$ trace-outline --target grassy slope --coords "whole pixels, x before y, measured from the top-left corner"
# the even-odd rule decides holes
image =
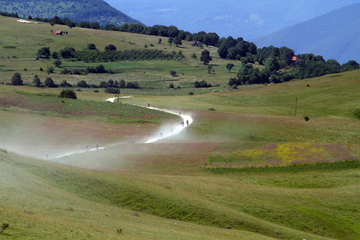
[[[123,228],[123,238],[195,238],[204,239],[236,238],[257,239],[269,237],[291,239],[320,239],[324,238],[347,239],[357,239],[360,230],[358,206],[360,170],[355,166],[349,166],[344,169],[317,168],[291,173],[271,171],[219,174],[203,171],[207,167],[224,168],[229,162],[239,164],[246,160],[256,163],[263,163],[268,154],[263,150],[270,145],[287,150],[271,157],[307,157],[306,153],[296,151],[304,149],[312,149],[323,158],[336,162],[342,157],[349,158],[360,158],[358,131],[360,123],[351,116],[357,107],[358,71],[342,74],[276,85],[245,88],[237,91],[188,96],[157,96],[149,90],[129,91],[135,97],[121,100],[125,103],[157,106],[174,109],[193,116],[195,121],[193,125],[176,137],[153,144],[128,144],[129,140],[137,140],[148,135],[155,125],[133,124],[124,128],[124,124],[113,124],[105,119],[77,118],[64,119],[57,116],[30,114],[21,110],[1,111],[2,137],[15,132],[12,145],[23,147],[16,152],[23,150],[44,153],[46,148],[52,150],[73,147],[81,148],[85,145],[101,139],[108,146],[108,150],[75,155],[55,161],[97,171],[85,170],[27,158],[8,153],[0,152],[1,189],[2,196],[0,222],[10,222],[10,228],[4,232],[15,238],[20,238],[25,235],[30,238],[60,238],[58,232],[64,233],[69,238],[87,237],[91,234],[99,238],[119,238],[116,228]],[[230,74],[225,71],[226,62],[215,58],[223,74],[207,74],[198,62],[188,59],[194,48],[186,47],[182,49],[187,57],[182,62],[142,62],[108,63],[124,65],[128,72],[110,77],[141,79],[145,82],[171,80],[167,69],[178,67],[187,71],[177,83],[185,84],[189,79],[208,78],[225,85]],[[21,50],[24,39],[18,38],[19,46],[14,49],[3,49],[22,56],[16,59],[6,58],[11,52],[6,52],[1,62],[1,79],[8,82],[13,73],[5,69],[16,68],[27,61],[25,55],[30,53],[29,71],[22,72],[25,79],[31,79],[33,73],[41,74],[37,69],[47,61],[36,62],[31,59],[40,46],[30,46],[35,52]],[[156,44],[158,37],[106,32],[106,40],[100,36],[100,31],[74,29],[74,35],[81,36],[80,31],[89,36],[99,48],[108,45],[110,39],[126,38],[124,42],[136,42],[136,47],[143,46],[146,41],[153,41],[155,47],[165,48]],[[83,92],[78,95],[81,100],[104,101],[108,95]],[[53,90],[22,87],[20,91],[59,93],[58,89]],[[11,26],[19,26],[23,33],[31,34],[29,28],[13,24],[14,19],[0,18]],[[66,43],[50,35],[53,39],[51,49],[61,49]],[[294,117],[294,98],[298,96],[298,116]],[[84,48],[86,44],[74,39],[73,44]],[[11,91],[11,87],[1,86],[0,93]],[[137,211],[141,217],[137,218],[130,215],[132,211]],[[302,114],[310,116],[310,122],[303,121]],[[56,130],[56,135],[49,131],[54,125]],[[70,76],[67,81],[76,81],[76,77]],[[80,76],[89,81],[93,76]],[[50,29],[49,25],[35,26]],[[227,226],[231,226],[233,230],[223,230]],[[92,129],[93,123],[97,126],[96,132]],[[65,76],[50,75],[59,79]],[[154,217],[155,214],[169,219]],[[111,133],[116,128],[119,134]],[[194,225],[190,222],[209,226]],[[297,154],[289,155],[290,151]]]
[[[215,73],[207,74],[206,68],[199,60],[202,49],[190,46],[190,42],[184,41],[181,47],[170,46],[167,42],[167,38],[162,37],[162,44],[158,44],[159,36],[153,36],[115,32],[102,31],[87,29],[76,28],[70,29],[66,26],[62,26],[56,25],[52,27],[48,24],[44,23],[40,23],[36,25],[28,25],[19,23],[13,18],[0,17],[1,24],[0,28],[4,36],[0,42],[1,53],[0,58],[1,82],[9,82],[15,71],[20,72],[25,82],[31,83],[34,74],[38,74],[43,82],[48,75],[44,72],[39,72],[40,67],[46,70],[49,66],[53,66],[52,60],[35,60],[37,51],[42,47],[50,47],[50,50],[59,52],[63,47],[73,47],[78,50],[82,50],[86,48],[88,43],[94,43],[99,50],[103,50],[108,44],[114,44],[118,50],[137,49],[144,49],[144,45],[147,44],[149,49],[157,49],[167,51],[182,51],[186,59],[179,61],[166,61],[114,62],[102,63],[106,69],[115,69],[120,70],[123,74],[111,75],[102,74],[98,75],[93,74],[86,76],[64,75],[59,75],[61,68],[55,68],[55,74],[49,75],[57,84],[66,79],[70,84],[85,79],[89,84],[94,83],[98,84],[104,80],[106,81],[110,79],[114,80],[138,81],[142,87],[146,90],[150,88],[160,88],[161,90],[151,90],[150,94],[184,95],[191,91],[197,93],[210,90],[188,88],[193,86],[193,82],[204,80],[214,85],[221,84],[221,88],[212,89],[223,89],[224,79],[228,79],[235,76],[236,67],[229,74],[226,68],[227,61],[221,60],[217,55],[215,48],[208,48],[213,58],[212,63],[219,66],[214,66]],[[63,61],[63,67],[71,68],[76,67],[96,66],[101,63],[88,63]],[[168,87],[170,83],[185,88],[181,90],[167,90],[163,92]],[[52,35],[51,29],[54,33],[57,29],[69,32],[69,34],[61,36]],[[175,70],[179,75],[173,78],[169,73],[170,70]],[[198,58],[194,61],[190,56],[194,52]],[[4,46],[14,46],[17,48],[4,48]],[[135,45],[129,44],[129,42],[135,43]],[[16,32],[12,29],[19,29]],[[149,93],[144,90],[144,94]],[[124,90],[125,93],[130,91]],[[149,46],[153,43],[153,47]]]

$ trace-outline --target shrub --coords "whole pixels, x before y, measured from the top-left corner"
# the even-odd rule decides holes
[[[62,87],[72,87],[71,83],[70,85],[66,80],[63,80],[60,85]]]
[[[194,95],[194,93],[192,92],[187,93],[190,95]]]
[[[77,87],[86,88],[90,88],[90,87],[86,82],[85,80],[80,80],[82,81],[77,82],[76,86],[77,84]]]
[[[169,88],[174,88],[174,85],[171,83],[170,82]]]
[[[44,82],[44,86],[47,87],[52,88],[56,88],[57,86],[54,82],[49,76]]]
[[[56,67],[60,67],[62,63],[62,61],[58,59],[56,59],[53,63]]]
[[[306,115],[305,114],[304,119],[305,121],[309,121],[311,119]]]
[[[98,90],[94,90],[95,93],[99,93],[99,91]]]
[[[175,70],[170,70],[170,75],[172,76],[176,76],[176,74],[177,74]]]
[[[68,89],[66,90],[62,90],[59,95],[60,98],[64,98],[77,99],[77,95],[76,94],[73,90]]]
[[[21,74],[19,73],[15,73],[12,78],[11,80],[11,84],[14,85],[23,85],[23,80],[21,78]]]
[[[120,89],[118,88],[108,87],[105,89],[105,93],[107,93],[120,94]]]

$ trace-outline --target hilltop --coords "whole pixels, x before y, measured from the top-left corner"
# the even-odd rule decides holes
[[[260,38],[255,39],[252,41],[260,47],[273,45],[279,47],[286,46],[293,49],[298,53],[312,52],[317,55],[321,55],[326,59],[335,59],[341,63],[344,63],[350,60],[360,61],[359,55],[357,54],[360,50],[360,34],[358,30],[360,26],[360,21],[358,18],[358,13],[360,10],[360,2],[331,12],[285,29]]]
[[[0,0],[0,11],[12,13],[18,13],[19,17],[27,18],[28,16],[46,18],[52,18],[56,16],[63,18],[68,18],[75,22],[87,21],[88,22],[97,22],[101,25],[104,26],[108,24],[113,24],[117,26],[122,25],[126,23],[130,24],[131,23],[142,24],[141,22],[130,17],[118,10],[110,6],[109,4],[102,0],[75,0],[69,1],[47,0]]]

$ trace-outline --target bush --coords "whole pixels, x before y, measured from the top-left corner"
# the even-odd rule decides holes
[[[120,94],[120,89],[118,88],[108,87],[105,89],[105,93],[107,93]]]
[[[311,119],[306,115],[305,114],[304,119],[305,121],[309,121]]]
[[[174,85],[171,83],[169,86],[169,88],[174,88]]]
[[[77,84],[77,87],[86,88],[90,88],[90,87],[86,82],[85,80],[80,80],[82,81],[77,82],[76,86]]]
[[[192,92],[187,93],[190,95],[194,95],[194,93]]]
[[[172,76],[176,76],[176,74],[177,74],[175,70],[170,70],[170,75]]]
[[[23,85],[23,80],[21,78],[21,74],[19,73],[15,73],[12,78],[11,81],[11,85]]]
[[[72,87],[71,83],[70,85],[66,80],[63,80],[60,84],[61,87]]]
[[[64,98],[77,99],[77,97],[76,93],[72,90],[66,89],[68,90],[62,90],[59,95],[60,98]]]
[[[52,88],[56,88],[57,86],[54,82],[49,76],[44,82],[44,86],[47,87]]]

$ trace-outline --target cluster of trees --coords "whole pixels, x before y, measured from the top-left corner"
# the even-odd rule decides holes
[[[101,81],[99,85],[93,84],[89,84],[84,80],[79,81],[75,84],[73,85],[69,83],[65,80],[62,81],[59,85],[54,83],[54,81],[49,77],[47,77],[43,84],[37,74],[36,76],[35,74],[32,84],[37,87],[42,87],[55,88],[59,87],[68,88],[76,87],[81,88],[106,88],[105,92],[112,93],[120,93],[120,88],[136,89],[139,88],[139,84],[136,82],[125,82],[125,80],[115,81],[111,80],[111,79],[106,82],[107,81]],[[23,83],[21,79],[21,75],[19,73],[15,73],[13,77],[14,81],[12,81],[12,85],[23,85]]]
[[[236,78],[231,78],[228,84],[234,87],[245,84],[262,84],[271,82],[276,83],[286,82],[295,79],[301,79],[317,77],[329,74],[343,72],[358,69],[360,69],[359,64],[355,61],[350,61],[342,65],[339,64],[336,60],[332,59],[325,61],[322,56],[316,56],[313,54],[299,54],[295,56],[295,51],[286,47],[278,48],[271,46],[258,49],[257,54],[254,58],[260,65],[265,65],[261,72],[258,68],[254,68],[252,64],[246,64],[250,61],[243,61]],[[296,61],[292,61],[292,57],[296,57]]]
[[[66,47],[61,49],[59,53],[55,52],[51,53],[50,48],[48,47],[43,47],[38,50],[37,54],[37,58],[43,58],[48,59],[51,57],[58,59],[60,55],[64,59],[70,59],[87,62],[91,62],[126,61],[151,60],[160,59],[164,59],[168,60],[173,59],[180,59],[185,57],[180,49],[178,52],[173,51],[169,53],[161,50],[150,50],[152,49],[136,50],[137,49],[119,51],[112,43],[105,47],[104,51],[97,50],[95,44],[88,44],[88,49],[79,51],[77,51],[72,47]],[[94,71],[91,70],[87,72],[105,73],[104,69],[95,69]],[[60,66],[62,62],[58,61],[54,61],[54,66]]]
[[[223,38],[218,42],[219,47],[217,52],[221,58],[226,59],[239,60],[243,62],[249,62],[254,63],[256,58],[257,52],[257,47],[254,43],[245,41],[241,38],[234,39],[234,38],[230,36],[227,38]]]
[[[94,51],[90,50],[74,51],[71,57],[81,61],[90,62],[125,61],[153,60],[163,60],[178,59],[185,58],[181,50],[177,52],[173,51],[169,53],[161,50],[155,50],[149,49],[139,50],[133,49],[131,50],[126,50],[122,51],[116,50]]]
[[[197,88],[206,88],[211,87],[213,86],[209,83],[208,83],[204,80],[200,81],[195,81],[194,83],[194,87]]]

